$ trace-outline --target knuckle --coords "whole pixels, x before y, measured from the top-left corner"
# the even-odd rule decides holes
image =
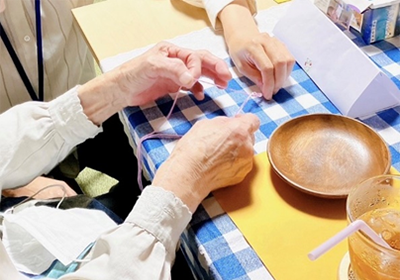
[[[260,66],[260,71],[267,74],[268,75],[273,75],[274,71],[274,68],[277,67],[273,65],[275,64],[264,64]]]

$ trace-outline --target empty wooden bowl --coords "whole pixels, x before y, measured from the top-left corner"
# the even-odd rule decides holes
[[[340,115],[326,114],[311,114],[292,119],[281,125],[274,131],[268,141],[267,148],[267,155],[273,169],[280,177],[294,187],[304,192],[321,197],[332,198],[346,198],[351,188],[363,180],[374,176],[388,173],[391,166],[391,158],[389,149],[385,142],[378,133],[368,126],[357,120]]]

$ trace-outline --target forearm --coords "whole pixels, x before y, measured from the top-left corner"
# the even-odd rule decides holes
[[[96,78],[83,85],[79,88],[78,93],[83,110],[83,111],[90,121],[97,125],[101,125],[108,118],[127,106],[126,101],[122,97],[121,90],[117,82],[118,71],[114,70]]]
[[[193,214],[203,200],[209,193],[208,188],[201,186],[202,178],[201,176],[195,172],[187,172],[187,166],[190,166],[191,162],[191,158],[182,159],[180,153],[184,153],[185,151],[171,154],[167,160],[160,167],[153,181],[153,184],[161,187],[175,194],[189,209]]]
[[[233,3],[238,3],[239,5],[246,6],[252,16],[256,13],[257,9],[255,0],[238,0],[240,1],[234,0],[181,0],[188,3],[194,6],[201,7],[205,9],[212,25],[216,29],[220,29],[218,21],[218,14],[225,8],[229,6]],[[236,17],[236,21],[240,23],[242,19],[238,21]]]
[[[223,29],[225,40],[228,46],[234,38],[242,36],[242,34],[259,34],[258,28],[254,19],[250,11],[246,0],[234,0],[231,4],[226,6],[218,15],[218,17],[221,22]]]

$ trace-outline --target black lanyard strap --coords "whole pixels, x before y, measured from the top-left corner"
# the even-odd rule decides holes
[[[30,81],[7,35],[3,27],[0,22],[0,35],[3,42],[17,70],[26,88],[32,100],[37,101],[44,101],[44,92],[43,88],[44,84],[43,54],[43,53],[41,23],[40,0],[35,0],[36,31],[37,45],[37,55],[38,77],[38,95],[36,94]]]
[[[43,60],[43,56],[42,35],[41,14],[40,8],[41,10],[40,0],[35,0],[35,4],[36,24],[36,30],[37,46],[37,50],[38,82],[38,97],[40,101],[44,101],[44,92],[43,88],[44,84],[44,79]]]

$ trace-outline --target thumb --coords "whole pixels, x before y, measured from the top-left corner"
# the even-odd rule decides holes
[[[183,61],[177,58],[165,57],[161,57],[158,61],[158,66],[157,68],[159,76],[167,78],[171,80],[175,83],[182,87],[191,88],[195,84],[196,80],[187,67]]]
[[[189,71],[186,71],[181,74],[180,74],[179,78],[179,82],[181,86],[187,88],[191,88],[194,84],[196,81],[195,79]]]

